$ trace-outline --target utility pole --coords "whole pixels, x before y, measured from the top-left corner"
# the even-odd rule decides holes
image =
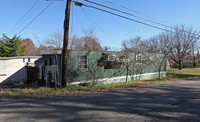
[[[68,48],[69,32],[69,28],[70,12],[71,4],[71,0],[67,0],[67,2],[65,12],[64,28],[64,35],[63,44],[62,59],[62,87],[66,87],[67,85],[67,66],[68,52]]]

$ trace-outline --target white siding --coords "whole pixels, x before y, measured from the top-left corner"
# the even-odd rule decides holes
[[[30,63],[35,63],[33,62],[39,58],[38,56],[38,58],[22,57],[13,57],[11,58],[0,58],[0,83],[14,82],[17,81],[26,81],[26,68],[25,68],[27,61],[28,63],[28,58],[30,58]],[[25,62],[22,60],[25,59]]]

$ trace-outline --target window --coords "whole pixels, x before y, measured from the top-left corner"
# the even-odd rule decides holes
[[[47,66],[47,60],[45,60],[45,66]]]
[[[79,69],[83,69],[87,68],[87,56],[79,56]]]
[[[104,55],[106,54],[102,55],[102,60],[107,61],[115,61],[115,56],[113,55]]]
[[[126,67],[130,65],[129,59],[122,59],[120,60],[121,64],[121,67]]]
[[[49,60],[49,64],[51,67],[52,63],[52,58],[50,58]]]
[[[115,56],[111,55],[109,55],[108,58],[109,61],[115,61]]]
[[[124,67],[130,64],[129,57],[128,55],[121,55],[123,56],[118,56],[118,59],[121,64],[121,67]]]
[[[138,55],[136,55],[136,63],[138,64],[142,64],[142,55],[140,54]]]
[[[122,60],[122,65],[125,66],[130,63],[128,58]]]

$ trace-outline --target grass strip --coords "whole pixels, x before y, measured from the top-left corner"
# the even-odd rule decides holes
[[[65,88],[59,88],[56,90],[53,88],[39,87],[41,88],[28,88],[12,91],[0,91],[0,98],[32,98],[58,96],[68,95],[75,94],[80,94],[93,92],[100,91],[104,90],[117,89],[136,86],[141,85],[152,84],[161,82],[181,80],[193,78],[198,78],[200,75],[200,68],[190,69],[192,68],[186,68],[188,69],[179,70],[175,69],[171,69],[169,70],[174,70],[174,73],[167,73],[167,77],[159,79],[143,80],[136,80],[130,81],[127,83],[123,82],[104,85],[96,85],[91,87],[77,86],[72,86]]]

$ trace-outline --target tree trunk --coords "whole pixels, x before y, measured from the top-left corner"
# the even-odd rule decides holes
[[[193,68],[196,68],[196,64],[195,59],[196,61],[195,57],[194,48],[193,50]]]
[[[132,70],[131,76],[132,74],[131,79],[132,80],[134,80],[135,68],[134,64]]]
[[[159,67],[159,72],[158,70],[159,75],[158,73],[158,79],[162,78],[161,77],[161,73],[160,75],[161,69],[161,67]]]
[[[126,76],[126,82],[128,85],[128,67],[125,69],[127,69]]]
[[[179,60],[179,70],[182,70],[182,60]]]

